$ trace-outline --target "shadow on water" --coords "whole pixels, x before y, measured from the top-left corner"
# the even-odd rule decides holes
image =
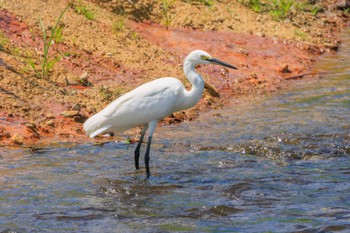
[[[134,146],[121,143],[107,143],[103,145],[80,145],[69,148],[44,148],[33,151],[25,150],[0,150],[0,165],[0,232],[70,232],[348,232],[350,228],[350,159],[350,70],[348,65],[350,44],[350,36],[346,35],[343,50],[338,54],[325,57],[320,61],[316,70],[326,70],[332,74],[306,84],[300,84],[294,89],[276,96],[232,106],[230,110],[211,112],[204,115],[194,122],[169,127],[156,133],[151,159],[152,178],[146,182],[143,166],[139,172],[134,170],[132,157]]]

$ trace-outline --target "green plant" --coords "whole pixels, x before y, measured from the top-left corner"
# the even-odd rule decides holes
[[[4,46],[6,46],[7,45],[9,41],[7,37],[0,31],[0,50],[4,48]]]
[[[118,32],[122,31],[125,27],[125,24],[124,19],[119,19],[119,20],[113,23],[113,30],[114,32]]]
[[[200,2],[201,2],[205,5],[210,7],[214,6],[215,2],[215,0],[200,0]]]
[[[248,5],[252,10],[258,13],[262,11],[263,7],[264,4],[259,0],[249,0]]]
[[[211,7],[215,4],[215,0],[186,0],[186,2],[192,4],[196,2],[198,2],[205,5],[209,7]]]
[[[103,86],[100,86],[98,89],[99,94],[102,96],[104,102],[105,101],[109,101],[111,100],[113,96],[113,92],[107,87]]]
[[[48,75],[55,63],[65,56],[59,56],[50,58],[49,55],[49,51],[52,44],[53,44],[55,35],[57,35],[59,24],[64,14],[68,8],[70,6],[67,6],[61,13],[56,21],[55,26],[52,28],[50,36],[48,37],[45,26],[41,19],[42,18],[39,18],[39,22],[43,35],[43,39],[44,49],[42,57],[40,64],[40,69],[37,68],[35,63],[31,56],[27,56],[27,60],[28,64],[32,67],[38,77],[43,78],[47,78]],[[61,30],[60,35],[62,32]]]
[[[295,0],[273,0],[271,5],[272,9],[270,11],[271,14],[273,19],[278,20],[286,18],[287,14],[291,11],[292,7],[295,3]]]
[[[63,25],[61,25],[59,24],[55,33],[54,34],[53,40],[55,43],[59,43],[63,41]]]
[[[74,11],[78,14],[84,15],[88,20],[93,20],[95,18],[95,14],[79,1],[79,4],[75,6],[73,6]]]
[[[132,40],[137,40],[138,39],[138,35],[137,32],[133,31],[132,31],[128,34],[128,38],[130,38]]]
[[[307,37],[307,33],[300,29],[295,29],[294,34],[299,37],[303,39],[305,39]]]
[[[171,22],[170,9],[172,6],[176,1],[177,0],[162,0],[162,12],[164,23],[167,29],[168,29],[169,26]]]
[[[310,10],[312,11],[310,11],[313,16],[316,16],[317,14],[320,10],[321,9],[317,6],[315,6]]]

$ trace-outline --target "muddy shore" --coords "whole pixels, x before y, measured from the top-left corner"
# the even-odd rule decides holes
[[[100,138],[96,140],[88,139],[82,129],[82,124],[90,116],[100,110],[117,97],[141,84],[159,77],[168,76],[178,77],[186,86],[190,87],[182,72],[182,61],[189,52],[195,49],[201,49],[220,59],[239,67],[239,71],[229,71],[220,67],[210,66],[202,66],[198,68],[208,84],[202,99],[194,108],[169,116],[160,124],[171,124],[193,120],[200,113],[211,109],[232,107],[231,99],[253,96],[267,95],[289,87],[308,78],[316,79],[321,77],[323,70],[309,72],[317,58],[325,53],[335,53],[341,41],[339,34],[342,30],[349,30],[349,15],[346,1],[315,1],[319,9],[317,13],[306,10],[295,12],[291,11],[286,18],[275,20],[268,11],[256,12],[240,1],[215,1],[209,6],[201,1],[176,1],[165,15],[159,1],[143,0],[133,4],[114,1],[42,1],[38,0],[26,1],[8,1],[4,0],[0,8],[0,146],[33,146],[67,142],[88,142],[110,140],[118,140],[118,138]],[[48,57],[59,60],[52,66],[47,76],[40,78],[35,69],[40,69],[44,52],[42,29],[38,20],[39,16],[47,32],[51,31],[61,11],[70,4],[58,26],[60,33],[56,33]],[[138,129],[130,130],[130,135],[138,136]],[[90,19],[82,12],[91,12]]]

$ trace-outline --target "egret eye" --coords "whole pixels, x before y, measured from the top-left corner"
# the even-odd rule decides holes
[[[210,59],[210,57],[206,55],[202,55],[200,56],[201,60],[207,61],[206,60]]]

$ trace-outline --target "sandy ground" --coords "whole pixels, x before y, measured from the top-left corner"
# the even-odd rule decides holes
[[[230,99],[244,96],[269,94],[292,85],[297,80],[307,76],[317,78],[320,74],[309,75],[309,70],[320,55],[327,52],[335,52],[341,42],[338,36],[339,31],[348,26],[348,14],[343,5],[343,1],[315,1],[320,10],[316,15],[310,11],[292,12],[284,19],[276,20],[267,12],[256,13],[240,1],[210,1],[212,5],[205,4],[206,1],[175,1],[165,14],[160,0],[116,1],[99,0],[83,1],[2,0],[0,6],[0,145],[28,146],[66,142],[81,142],[92,141],[85,136],[81,124],[90,116],[100,110],[117,97],[141,84],[159,77],[168,76],[178,77],[186,86],[190,87],[182,72],[182,61],[189,52],[195,49],[203,49],[219,59],[229,62],[238,67],[240,71],[232,71],[212,66],[203,66],[198,68],[207,82],[207,87],[202,99],[193,109],[174,114],[163,121],[162,124],[170,124],[194,119],[200,112],[215,108],[224,108],[229,106]],[[39,21],[39,16],[49,33],[61,13],[68,3],[69,7],[59,24],[59,30],[50,49],[49,58],[59,58],[46,77],[38,77],[32,66],[39,70],[43,60],[43,35]],[[138,129],[130,132],[136,136]]]

